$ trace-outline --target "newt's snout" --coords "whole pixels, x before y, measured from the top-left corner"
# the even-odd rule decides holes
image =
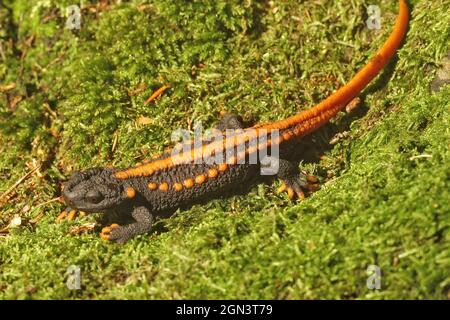
[[[75,204],[80,201],[83,197],[83,195],[78,191],[71,190],[68,188],[64,188],[63,193],[63,197],[66,204],[71,207],[75,207]]]

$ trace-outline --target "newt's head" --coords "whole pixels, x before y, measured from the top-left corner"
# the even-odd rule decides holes
[[[123,184],[112,176],[113,169],[101,168],[95,168],[80,172],[75,172],[68,181],[64,184],[63,195],[65,201],[68,206],[74,209],[87,212],[103,212],[124,202],[127,198],[126,192],[124,191]]]

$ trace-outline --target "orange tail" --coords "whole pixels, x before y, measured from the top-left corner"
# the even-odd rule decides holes
[[[393,56],[400,45],[403,39],[407,29],[409,18],[409,12],[405,0],[399,0],[400,7],[399,12],[395,26],[391,34],[383,46],[375,55],[346,85],[342,87],[330,96],[312,108],[284,120],[273,122],[269,124],[256,126],[257,128],[266,129],[284,129],[297,127],[294,136],[303,135],[325,123],[344,107],[363,90],[372,79],[375,78]]]

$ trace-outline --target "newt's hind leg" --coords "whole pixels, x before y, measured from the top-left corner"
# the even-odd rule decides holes
[[[295,197],[297,197],[300,199],[304,199],[305,195],[305,191],[308,194],[318,189],[317,179],[313,176],[307,175],[299,171],[298,166],[291,162],[280,158],[279,163],[279,169],[277,177],[281,179],[283,183],[281,187],[278,190],[279,193],[286,192],[291,200]]]

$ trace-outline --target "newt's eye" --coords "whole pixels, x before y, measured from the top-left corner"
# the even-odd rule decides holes
[[[96,204],[100,202],[105,198],[103,196],[99,191],[95,190],[91,190],[87,192],[85,198],[86,196],[86,200],[90,203],[92,203]]]

